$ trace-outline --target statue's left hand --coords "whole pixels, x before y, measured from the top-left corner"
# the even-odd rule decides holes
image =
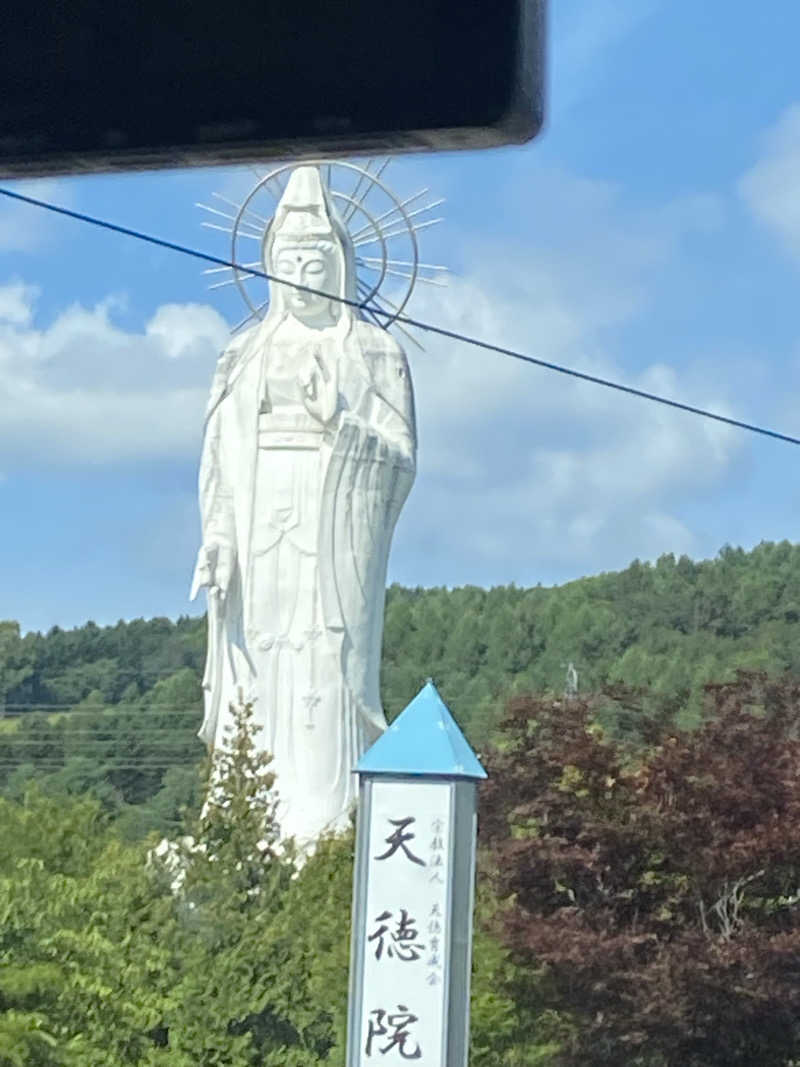
[[[300,382],[303,389],[303,400],[308,411],[322,423],[327,423],[334,417],[338,409],[339,382],[338,377],[338,365],[335,359],[326,361],[319,349],[316,349],[312,360],[301,373]]]

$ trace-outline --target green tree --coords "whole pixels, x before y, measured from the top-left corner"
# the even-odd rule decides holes
[[[7,695],[23,683],[33,672],[33,659],[31,647],[25,644],[21,636],[19,624],[11,621],[0,621],[0,719],[5,715]]]
[[[44,796],[33,790],[21,804],[0,800],[0,1062],[5,1067],[34,1065],[48,1067],[101,1067],[154,1062],[149,1056],[155,1047],[152,1034],[174,979],[170,949],[173,902],[167,890],[160,888],[147,868],[143,850],[123,847],[115,838],[96,801]]]
[[[173,1006],[165,1022],[172,1063],[237,1066],[266,1063],[274,1052],[288,1055],[299,1036],[274,1008],[270,996],[280,964],[266,950],[275,923],[282,917],[286,895],[295,870],[292,844],[280,843],[275,813],[277,801],[269,755],[259,751],[254,741],[257,733],[249,706],[234,709],[234,720],[223,745],[214,753],[207,799],[182,857],[185,874],[181,890],[183,922],[177,948],[185,969],[173,993]]]

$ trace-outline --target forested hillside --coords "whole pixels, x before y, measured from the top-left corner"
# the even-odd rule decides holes
[[[383,661],[383,699],[390,718],[397,714],[431,675],[475,746],[488,743],[508,694],[525,691],[549,695],[563,692],[567,663],[575,663],[581,692],[596,692],[618,683],[648,691],[643,706],[688,724],[699,718],[703,683],[731,679],[739,669],[800,673],[800,545],[764,543],[750,552],[725,547],[715,560],[698,562],[666,555],[653,565],[634,562],[626,570],[578,580],[560,587],[415,589],[393,586],[388,590]],[[15,623],[0,623],[0,706],[6,717],[0,725],[0,789],[17,796],[31,777],[45,776],[76,793],[88,788],[121,809],[133,833],[150,825],[167,826],[196,793],[195,765],[204,753],[195,736],[201,717],[200,681],[205,651],[205,622],[198,618],[138,620],[103,628],[91,623],[73,630],[21,636]]]
[[[389,589],[383,671],[386,706],[393,715],[432,674],[483,756],[490,776],[481,793],[470,1062],[476,1067],[637,1067],[789,1067],[800,1062],[797,962],[800,945],[800,669],[800,548],[783,542],[698,563],[670,558],[550,589]],[[298,873],[276,842],[270,768],[251,742],[216,756],[223,798],[201,809],[206,767],[196,732],[201,718],[202,619],[158,620],[20,636],[17,625],[0,622],[0,914],[0,1067],[107,1067],[206,1064],[343,1067],[353,836],[326,841]],[[184,851],[184,890],[153,859],[151,833],[205,845]],[[579,698],[561,699],[570,660],[579,671]],[[749,668],[761,672],[700,689]]]

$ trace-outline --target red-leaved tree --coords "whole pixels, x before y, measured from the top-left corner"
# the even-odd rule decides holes
[[[485,869],[502,903],[498,922],[502,938],[520,963],[544,968],[544,988],[552,1006],[575,1020],[575,1038],[559,1061],[565,1065],[647,1065],[651,1067],[787,1067],[800,1052],[800,681],[771,682],[761,676],[742,677],[735,683],[708,687],[708,719],[691,733],[666,733],[644,752],[632,752],[610,739],[595,725],[593,702],[517,698],[510,707],[481,804]]]

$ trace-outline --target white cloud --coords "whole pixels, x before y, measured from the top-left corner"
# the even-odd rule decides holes
[[[39,248],[51,239],[58,216],[35,206],[7,197],[0,197],[0,253],[30,252]],[[70,186],[66,183],[49,179],[34,181],[15,182],[9,186],[14,192],[67,207],[71,201]]]
[[[200,352],[205,354],[209,346],[220,353],[228,340],[229,328],[219,314],[211,306],[195,304],[182,305],[176,304],[161,305],[146,327],[146,335],[160,342],[170,358],[185,358]]]
[[[36,328],[33,317],[34,290],[18,283],[0,288],[0,452],[6,472],[24,465],[94,464],[193,454],[198,450],[204,406],[214,363],[228,331],[222,316],[209,307],[194,304],[161,306],[141,332],[126,332],[113,321],[118,301],[108,300],[91,309],[76,304],[64,310],[47,329]]]
[[[420,424],[420,479],[400,531],[416,558],[427,559],[441,581],[535,581],[541,574],[587,572],[624,565],[633,557],[652,558],[666,551],[704,551],[685,516],[687,502],[724,480],[742,444],[742,435],[731,428],[483,350],[428,335],[425,354],[412,357]],[[614,270],[596,278],[586,264],[597,251],[588,243],[582,264],[561,263],[561,252],[541,250],[519,262],[506,250],[488,254],[468,279],[453,280],[445,303],[426,296],[420,319],[443,321],[450,328],[595,375],[727,414],[730,406],[718,363],[684,369],[679,377],[673,367],[647,363],[631,374],[612,357],[618,330],[641,315],[649,300],[645,283],[650,264],[659,261],[661,236],[651,234],[653,248],[613,257]],[[518,277],[520,286],[503,282]]]
[[[762,156],[751,170],[743,176],[739,184],[739,190],[745,201],[758,220],[768,227],[793,255],[800,257],[800,104],[795,104],[786,110],[777,122],[766,134]]]
[[[14,282],[0,288],[0,323],[18,326],[28,326],[32,320],[33,314],[33,305],[38,293],[37,287],[29,286],[21,282]]]

